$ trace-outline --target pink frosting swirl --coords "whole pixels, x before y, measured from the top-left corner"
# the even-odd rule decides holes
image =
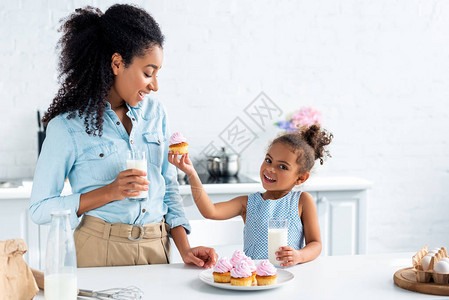
[[[169,145],[178,144],[187,141],[185,137],[180,133],[179,132],[175,132],[170,138],[169,141]]]
[[[214,268],[214,272],[220,273],[224,273],[229,272],[232,268],[233,267],[230,261],[227,257],[223,257],[218,260]]]
[[[231,277],[238,278],[250,277],[252,274],[252,273],[248,264],[246,261],[242,261],[236,265],[232,270],[231,268]]]
[[[249,267],[251,271],[252,272],[256,271],[256,266],[253,260],[249,257],[245,256],[246,257],[242,258],[242,261],[246,261],[249,266]]]
[[[236,250],[233,254],[233,255],[230,261],[234,267],[246,256],[242,251],[238,250]]]
[[[260,262],[261,263],[257,266],[256,273],[257,275],[262,276],[272,276],[276,274],[277,272],[276,268],[267,260],[264,260]]]

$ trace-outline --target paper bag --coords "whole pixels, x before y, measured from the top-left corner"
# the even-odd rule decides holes
[[[32,273],[25,261],[23,255],[27,250],[27,245],[23,239],[10,239],[12,240],[0,241],[0,300],[30,300],[37,294],[39,290]]]

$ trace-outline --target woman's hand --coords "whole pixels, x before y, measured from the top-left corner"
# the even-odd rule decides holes
[[[301,254],[300,250],[295,249],[290,246],[284,246],[279,248],[279,251],[276,252],[277,260],[279,261],[283,261],[283,263],[281,263],[281,266],[288,266],[295,265],[302,262]]]
[[[122,200],[128,197],[135,197],[139,195],[141,191],[147,191],[150,183],[146,177],[146,172],[136,169],[129,169],[119,173],[117,177],[112,183],[107,186],[109,191],[110,198],[114,200],[111,201]]]
[[[198,247],[192,248],[187,249],[184,253],[180,253],[183,260],[185,264],[193,264],[197,266],[207,268],[211,268],[216,265],[216,261],[218,256],[213,248],[201,246]]]
[[[174,165],[182,171],[188,176],[192,175],[196,172],[190,159],[188,155],[188,152],[187,154],[183,154],[179,160],[178,157],[178,152],[174,153],[172,152],[174,151],[169,151],[168,154],[168,161],[172,164]]]
[[[129,169],[119,173],[118,177],[110,184],[83,194],[81,193],[77,216],[80,216],[86,212],[117,200],[122,200],[127,197],[135,197],[139,195],[140,191],[148,190],[148,186],[150,183],[146,178],[146,173],[143,171],[135,169]],[[134,192],[130,192],[130,190],[135,190]]]

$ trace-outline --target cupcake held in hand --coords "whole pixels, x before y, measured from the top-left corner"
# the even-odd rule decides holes
[[[257,285],[261,286],[266,285],[272,285],[276,284],[277,278],[277,271],[275,267],[267,260],[264,260],[260,262],[260,263],[257,267],[256,271],[256,275]]]
[[[221,283],[230,283],[231,279],[231,274],[230,272],[233,266],[232,265],[230,261],[227,257],[223,257],[218,260],[214,268],[213,273],[214,282]]]
[[[182,133],[176,132],[170,137],[169,142],[169,150],[173,152],[174,153],[178,152],[180,155],[189,153],[188,152],[188,145],[190,145],[186,142],[186,138],[181,134]]]

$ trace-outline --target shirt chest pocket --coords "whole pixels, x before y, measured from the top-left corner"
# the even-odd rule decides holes
[[[163,159],[163,153],[164,153],[163,149],[164,145],[162,135],[161,135],[157,133],[152,133],[148,132],[143,134],[144,141],[146,145],[148,153],[148,162],[159,167],[161,166]]]
[[[117,147],[112,144],[101,144],[88,149],[84,154],[82,161],[87,174],[90,174],[92,178],[97,180],[104,181],[111,181],[115,179],[123,168],[123,164],[126,162],[121,162],[118,152]]]

